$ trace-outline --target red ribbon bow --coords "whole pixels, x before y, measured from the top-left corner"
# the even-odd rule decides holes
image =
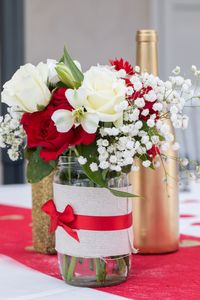
[[[70,205],[67,205],[64,211],[62,212],[58,212],[55,205],[53,200],[51,199],[45,203],[42,207],[42,210],[51,217],[50,232],[52,232],[56,230],[58,226],[60,226],[73,238],[78,241],[79,241],[78,235],[76,231],[72,230],[71,226],[70,226],[73,221],[75,221],[76,216],[75,215],[73,209]]]

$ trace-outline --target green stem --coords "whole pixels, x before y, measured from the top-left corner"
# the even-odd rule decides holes
[[[69,163],[68,168],[68,175],[69,185],[71,182],[71,178],[72,180],[71,176],[72,178],[71,173],[71,157],[72,151],[73,150],[69,149],[69,153],[68,160]]]
[[[122,275],[125,273],[126,269],[127,266],[125,261],[124,258],[118,258],[117,260],[118,270],[119,268],[119,273]]]
[[[79,157],[79,153],[77,149],[75,148],[74,147],[74,152],[77,157]]]
[[[101,273],[100,260],[101,259],[97,258],[95,259],[96,267],[96,277],[98,282],[102,281],[101,280],[101,275],[100,277]]]
[[[83,258],[81,257],[80,256],[78,260],[80,265],[81,264],[83,263]]]
[[[69,267],[67,274],[67,281],[71,281],[73,277],[75,267],[76,263],[76,257],[72,256],[71,259]]]
[[[93,258],[91,258],[89,263],[89,267],[91,271],[94,271],[94,263]]]
[[[63,275],[63,276],[66,281],[67,267],[67,255],[63,255],[62,267]]]
[[[125,256],[124,259],[125,262],[128,270],[129,272],[130,266],[130,260],[129,255],[127,256]]]
[[[96,274],[97,282],[102,283],[104,283],[106,278],[106,263],[102,260],[100,258],[96,258],[95,260],[96,264]]]

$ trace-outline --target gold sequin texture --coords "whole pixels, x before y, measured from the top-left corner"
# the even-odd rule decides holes
[[[55,248],[55,237],[54,233],[49,233],[49,229],[50,221],[49,217],[41,210],[42,205],[48,200],[53,198],[53,172],[51,174],[40,181],[40,182],[32,184],[32,224],[33,246],[36,251],[42,253],[48,254],[52,254],[56,253]]]

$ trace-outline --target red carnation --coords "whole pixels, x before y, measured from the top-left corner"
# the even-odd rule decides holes
[[[66,88],[58,88],[52,95],[51,101],[47,107],[42,111],[31,113],[26,113],[22,116],[21,123],[27,135],[27,144],[29,148],[41,146],[42,148],[40,155],[46,161],[50,160],[54,160],[65,151],[68,147],[77,145],[82,143],[85,144],[89,144],[93,142],[95,138],[96,134],[89,134],[83,130],[82,126],[74,127],[69,131],[65,133],[61,133],[57,131],[54,123],[51,119],[52,114],[55,110],[62,109],[72,110],[72,108],[65,96]]]
[[[160,151],[158,147],[155,145],[153,145],[151,149],[147,151],[147,153],[153,160],[155,158],[157,154],[160,155]]]
[[[151,115],[155,114],[156,116],[155,120],[156,119],[157,120],[159,116],[158,111],[155,111],[153,108],[154,103],[156,103],[156,100],[152,102],[148,101],[144,99],[145,101],[145,105],[141,110],[140,108],[141,113],[144,109],[148,109],[149,110],[149,114],[146,116],[145,116],[140,113],[140,120],[145,121],[147,121],[150,117]],[[138,98],[144,98],[144,95],[147,94],[148,94],[148,92],[152,90],[152,87],[149,86],[145,88],[144,87],[140,90],[136,92],[136,91],[128,98],[130,102],[132,102]],[[134,89],[134,85],[132,85],[133,87]]]
[[[120,59],[111,60],[109,61],[111,65],[115,67],[115,70],[120,71],[118,70],[124,69],[128,75],[133,75],[135,74],[134,70],[132,66],[129,62],[124,60],[122,58]]]

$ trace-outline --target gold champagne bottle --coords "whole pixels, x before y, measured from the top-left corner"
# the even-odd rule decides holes
[[[178,205],[177,170],[177,165],[175,161],[170,158],[165,164],[165,171],[169,174],[167,184],[163,180],[166,174],[162,165],[158,169],[153,170],[140,166],[140,171],[131,175],[135,194],[141,195],[144,198],[135,198],[134,203],[133,217],[134,223],[134,246],[142,253],[151,254],[172,252],[178,250],[179,240],[179,235],[178,222],[179,218]],[[141,30],[137,32],[136,39],[137,46],[136,51],[136,65],[140,66],[142,72],[146,71],[155,75],[158,75],[157,53],[157,33],[153,30]],[[169,152],[168,155],[175,156],[174,152]]]

